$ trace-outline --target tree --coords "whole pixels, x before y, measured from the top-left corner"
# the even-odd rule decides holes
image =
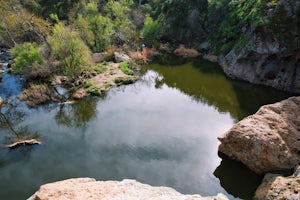
[[[25,42],[25,43],[18,45],[15,46],[11,51],[12,55],[15,56],[15,61],[13,65],[12,65],[14,73],[15,72],[20,73],[24,73],[28,72],[31,67],[32,64],[36,62],[39,64],[42,64],[43,60],[42,56],[39,54],[38,45],[35,43],[31,43]]]
[[[153,21],[153,20],[148,14],[145,19],[144,26],[141,32],[141,36],[143,37],[146,44],[150,46],[156,46],[159,44],[160,38],[162,34],[162,27],[160,23],[157,20]]]
[[[51,47],[52,51],[54,57],[59,60],[63,71],[69,77],[73,78],[81,74],[86,68],[90,62],[91,58],[90,50],[81,39],[78,33],[70,28],[65,26],[62,22],[60,22],[54,26],[52,35],[48,37],[47,41],[48,41]]]

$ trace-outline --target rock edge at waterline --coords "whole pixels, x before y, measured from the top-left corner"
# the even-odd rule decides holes
[[[231,158],[240,161],[256,173],[262,173],[290,169],[296,167],[300,162],[300,96],[298,97],[292,97],[277,103],[263,106],[254,114],[244,119],[236,124],[227,132],[218,138],[221,142],[218,150]]]
[[[253,199],[256,200],[280,200],[285,199],[292,200],[296,200],[300,199],[300,166],[298,166],[295,171],[294,174],[288,177],[283,177],[282,175],[276,174],[266,174],[261,184],[256,191],[255,195]]]
[[[109,200],[136,200],[140,199],[163,200],[167,199],[170,200],[228,200],[228,198],[222,194],[212,197],[202,197],[199,195],[184,195],[171,188],[167,187],[155,187],[145,184],[140,183],[134,180],[130,180],[126,179],[122,181],[97,181],[92,178],[78,178],[74,179],[70,179],[52,183],[42,185],[38,191],[27,200],[83,200],[81,199],[90,200],[98,200],[102,199]]]

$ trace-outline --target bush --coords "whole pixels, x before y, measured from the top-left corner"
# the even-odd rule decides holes
[[[32,43],[26,42],[25,43],[18,45],[15,46],[11,51],[11,52],[15,58],[15,63],[11,66],[13,67],[13,71],[17,73],[25,73],[29,71],[33,63],[37,62],[35,63],[41,64],[43,63],[43,59],[41,55],[40,56],[38,46],[36,43]]]
[[[86,81],[85,80],[82,86],[82,87],[87,88],[91,86],[92,86],[92,85],[91,81],[87,80]]]
[[[145,19],[144,26],[141,32],[141,36],[143,37],[146,44],[151,46],[158,46],[160,39],[160,38],[162,34],[162,27],[160,23],[156,20],[157,21],[153,21],[153,20],[148,14]]]
[[[107,17],[105,17],[99,14],[100,15],[98,15],[88,18],[90,30],[93,32],[94,36],[94,43],[91,47],[94,53],[95,52],[100,52],[104,50],[110,43],[110,37],[113,33],[113,25],[111,20]]]
[[[95,74],[100,74],[105,72],[108,68],[105,64],[98,64],[96,65],[91,67],[91,70],[95,72],[97,73]]]
[[[126,61],[119,63],[119,66],[120,68],[125,74],[130,75],[134,75],[134,74],[133,70],[129,68],[129,63]]]
[[[115,84],[119,85],[117,86],[121,85],[125,85],[129,84],[134,83],[135,79],[128,77],[118,77],[114,80]]]
[[[72,78],[77,76],[81,74],[86,68],[89,64],[91,59],[91,54],[89,48],[85,44],[80,38],[78,33],[65,26],[60,22],[54,26],[53,32],[52,36],[48,37],[47,39],[51,47],[52,51],[54,57],[60,61],[62,69],[65,75]]]
[[[101,90],[100,92],[99,88],[93,87],[88,89],[87,88],[87,93],[92,95],[99,96],[101,94]]]

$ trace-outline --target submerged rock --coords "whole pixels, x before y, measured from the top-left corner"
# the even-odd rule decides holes
[[[42,142],[36,139],[19,139],[19,140],[14,142],[10,144],[5,145],[6,147],[11,148],[16,148],[20,146],[36,145],[41,145],[42,143]]]
[[[280,200],[284,199],[289,200],[296,200],[300,199],[300,166],[298,166],[295,172],[292,176],[286,177],[276,174],[269,174],[265,175],[265,176],[262,183],[258,188],[255,193],[254,200]]]
[[[257,113],[246,118],[236,124],[227,132],[218,138],[221,142],[219,147],[219,151],[227,155],[231,158],[240,161],[256,173],[261,173],[280,170],[291,169],[300,163],[300,97],[292,97],[288,99],[274,104],[262,106]]]
[[[75,179],[70,179],[53,183],[42,185],[38,191],[27,200],[66,200],[64,199],[73,200],[83,200],[81,199],[90,200],[102,199],[109,200],[136,200],[141,199],[164,200],[166,199],[171,200],[228,200],[223,194],[219,194],[214,197],[202,197],[199,195],[185,195],[181,194],[173,189],[168,187],[153,187],[149,185],[140,183],[134,180],[112,181],[97,181],[92,178],[79,178]]]

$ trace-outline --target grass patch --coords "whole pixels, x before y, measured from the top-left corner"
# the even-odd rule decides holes
[[[108,68],[106,64],[107,63],[100,63],[102,64],[98,64],[91,67],[92,71],[96,72],[96,74],[100,74],[105,72]]]
[[[113,81],[119,86],[120,85],[124,85],[134,83],[135,79],[128,77],[118,77]]]
[[[82,86],[82,87],[87,88],[91,86],[92,86],[92,84],[90,80],[86,80],[86,82],[85,80]]]
[[[99,89],[100,88],[93,87],[88,89],[87,90],[86,92],[91,95],[98,96],[100,96],[101,92]]]
[[[134,75],[134,74],[133,70],[129,67],[129,63],[126,61],[119,63],[119,66],[120,68],[125,74],[130,75]]]

